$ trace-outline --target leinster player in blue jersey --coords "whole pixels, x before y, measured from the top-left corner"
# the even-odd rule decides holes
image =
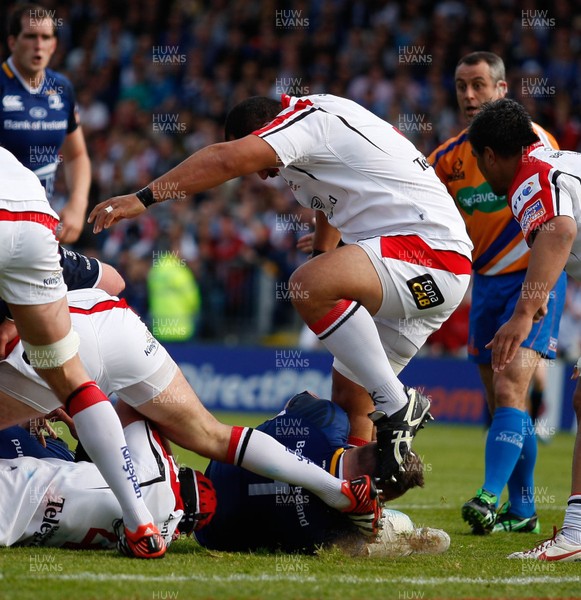
[[[228,551],[251,551],[261,549],[311,553],[321,546],[336,545],[350,554],[391,556],[412,554],[412,552],[439,553],[448,549],[450,539],[444,531],[430,528],[415,529],[407,517],[397,511],[384,510],[383,528],[378,542],[371,543],[359,533],[345,515],[329,507],[306,489],[265,478],[233,465],[212,461],[205,474],[213,483],[218,501],[215,516],[209,524],[194,534],[199,542],[207,548]],[[306,391],[291,398],[282,412],[256,428],[274,438],[286,447],[316,463],[337,477],[345,477],[375,473],[377,458],[373,442],[362,447],[353,448],[348,445],[349,421],[346,413],[333,402],[316,398]],[[400,479],[379,482],[385,501],[396,499],[414,486],[424,486],[423,465],[418,456],[411,452],[405,458],[406,470]],[[402,535],[397,536],[399,521],[408,521]]]
[[[57,168],[62,156],[69,198],[62,209],[58,209],[60,220],[58,235],[60,243],[72,243],[78,239],[83,228],[90,184],[90,163],[83,134],[78,122],[73,89],[70,82],[63,76],[47,67],[57,45],[57,23],[53,13],[37,5],[26,4],[18,6],[10,16],[7,41],[11,54],[0,67],[0,144],[14,154],[22,163],[36,174],[45,188],[49,202],[52,198]]]

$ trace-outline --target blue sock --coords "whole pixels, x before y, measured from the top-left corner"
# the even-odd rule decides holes
[[[525,427],[524,418],[528,414],[513,408],[501,407],[496,409],[490,426],[486,443],[485,456],[485,479],[483,488],[499,498],[511,475],[522,451]]]
[[[534,470],[536,462],[537,452],[537,442],[533,421],[527,413],[523,430],[524,436],[522,452],[508,481],[509,500],[511,504],[511,512],[522,518],[528,518],[536,513],[534,498],[535,493],[534,482]]]

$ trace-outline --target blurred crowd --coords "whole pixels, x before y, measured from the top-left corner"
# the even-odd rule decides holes
[[[236,0],[49,0],[39,2],[56,13],[60,44],[50,66],[70,77],[75,89],[92,165],[91,206],[111,196],[139,189],[201,147],[223,140],[222,125],[229,108],[249,95],[301,95],[326,92],[352,98],[395,125],[426,154],[465,126],[457,111],[453,73],[458,58],[473,50],[491,50],[505,59],[510,96],[523,102],[536,121],[553,133],[563,149],[581,150],[581,1],[557,0],[552,2],[424,0],[318,0],[287,2]],[[100,256],[117,267],[127,280],[126,298],[155,327],[170,329],[172,321],[152,313],[152,290],[169,296],[168,302],[188,305],[196,316],[195,327],[182,336],[235,342],[262,340],[281,331],[296,331],[300,325],[289,302],[288,275],[307,257],[295,248],[297,240],[311,230],[313,214],[296,203],[286,186],[249,176],[198,196],[153,207],[144,216],[96,237],[87,229],[76,248]],[[168,265],[175,271],[186,268],[191,275],[173,280]],[[461,349],[465,344],[443,340],[437,347]],[[2,2],[1,19],[15,2]],[[461,338],[464,320],[452,328]]]

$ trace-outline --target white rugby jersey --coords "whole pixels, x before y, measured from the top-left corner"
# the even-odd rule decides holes
[[[58,219],[58,215],[53,211],[48,202],[45,191],[37,176],[16,159],[14,155],[0,145],[0,210],[8,210],[14,212],[30,211],[44,213]]]
[[[575,220],[578,228],[578,233],[565,269],[573,277],[581,281],[581,154],[570,151],[557,150],[543,146],[541,141],[529,147],[521,162],[507,196],[510,200],[510,207],[521,228],[526,240],[530,244],[530,235],[536,229],[556,216],[568,216]]]
[[[57,459],[37,459],[28,456],[15,459],[0,459],[0,497],[4,499],[0,505],[0,546],[21,545],[41,547],[53,546],[84,549],[114,548],[116,541],[112,523],[123,515],[119,503],[94,464],[85,462],[76,463]],[[183,506],[179,491],[178,468],[161,444],[158,434],[152,431],[145,421],[136,421],[125,427],[124,431],[133,462],[134,473],[128,472],[128,477],[136,477],[146,505],[150,511],[159,530],[169,544],[183,514]]]
[[[273,121],[254,133],[271,145],[284,165],[280,172],[301,205],[325,212],[330,224],[340,231],[343,241],[348,243],[379,236],[418,235],[434,249],[452,250],[470,258],[472,246],[463,221],[450,195],[422,154],[394,127],[352,101],[331,95],[322,94],[296,98],[283,95],[281,100],[284,109]]]

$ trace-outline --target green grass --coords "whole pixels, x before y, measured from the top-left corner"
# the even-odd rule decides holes
[[[450,550],[441,556],[414,556],[397,559],[349,559],[330,549],[315,557],[209,552],[189,540],[177,541],[163,560],[145,562],[125,559],[113,552],[83,552],[29,548],[0,550],[0,599],[76,599],[163,599],[218,598],[335,599],[376,598],[405,600],[414,598],[572,598],[581,596],[581,567],[579,563],[553,564],[505,560],[508,553],[532,546],[540,537],[529,534],[498,534],[482,537],[471,536],[460,516],[460,507],[482,483],[484,436],[482,429],[432,424],[419,434],[415,447],[427,465],[426,488],[411,492],[392,506],[409,513],[416,524],[444,528],[452,538]],[[569,490],[573,435],[560,434],[548,445],[540,445],[536,483],[543,537],[550,537],[553,523],[560,527]],[[180,462],[203,469],[204,461],[179,449],[177,455]],[[222,419],[231,423],[254,424],[258,417],[221,414]]]

